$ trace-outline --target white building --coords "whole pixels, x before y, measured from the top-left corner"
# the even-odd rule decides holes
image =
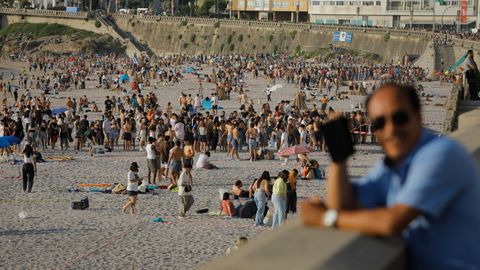
[[[309,17],[311,22],[319,24],[333,24],[363,26],[374,26],[385,27],[408,28],[410,27],[432,29],[435,22],[435,29],[454,29],[459,26],[460,16],[460,0],[446,0],[442,3],[435,2],[434,0],[310,0],[309,5]],[[478,0],[467,0],[467,23],[462,25],[462,29],[471,28],[475,27],[478,20]]]

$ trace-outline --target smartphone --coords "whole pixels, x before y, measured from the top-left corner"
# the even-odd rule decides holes
[[[353,145],[352,137],[348,127],[347,119],[344,117],[340,117],[340,118],[326,122],[325,124],[320,127],[322,132],[331,157],[334,162],[341,162],[347,160],[348,157],[352,155],[355,151]]]

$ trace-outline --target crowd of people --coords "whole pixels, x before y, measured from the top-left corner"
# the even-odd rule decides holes
[[[136,197],[140,183],[155,184],[165,181],[179,188],[183,207],[180,216],[184,215],[193,203],[188,186],[193,186],[192,169],[218,169],[210,160],[211,153],[225,152],[232,161],[256,161],[262,159],[282,159],[284,164],[288,164],[289,156],[279,156],[278,152],[291,146],[308,146],[315,150],[327,151],[320,127],[336,112],[329,104],[332,100],[348,98],[351,94],[366,95],[385,81],[415,82],[425,79],[425,71],[406,62],[402,64],[378,65],[348,53],[337,53],[331,56],[310,61],[278,55],[174,56],[155,58],[136,56],[133,60],[112,55],[103,57],[89,56],[62,57],[58,56],[29,56],[25,58],[29,65],[19,74],[0,74],[2,81],[3,104],[0,136],[16,136],[37,153],[48,149],[79,152],[85,151],[90,155],[94,155],[94,148],[100,146],[109,151],[145,151],[148,175],[142,180],[136,172],[138,164],[132,164],[128,179],[128,193],[130,197]],[[258,210],[255,225],[262,225],[261,215],[268,196],[279,211],[273,218],[274,227],[284,220],[287,212],[297,207],[288,202],[288,193],[294,191],[292,171],[279,173],[279,180],[269,188],[270,178],[256,180],[248,191],[249,197],[255,200]],[[271,100],[272,90],[258,108],[247,94],[246,75],[265,78],[272,86],[280,83],[297,85],[300,97],[305,97],[311,92],[322,97],[310,109],[300,102],[283,100],[274,104]],[[169,85],[182,89],[182,80],[186,73],[191,73],[198,78],[196,94],[179,93],[178,106],[169,101],[166,106],[161,106],[161,99],[149,89]],[[350,112],[344,112],[355,141],[363,143],[375,142],[368,119],[361,106]],[[85,94],[79,98],[67,97],[62,108],[52,108],[52,101],[58,92],[86,90],[88,80],[93,80],[98,88],[109,89],[113,93],[101,101],[93,99]],[[306,180],[323,176],[317,161],[300,154],[297,158],[300,170],[295,173]],[[220,108],[223,99],[239,99],[239,108],[228,113]],[[132,199],[123,207],[134,212],[136,200]],[[9,154],[20,151],[19,147],[6,149]],[[26,183],[34,177],[29,166]],[[214,85],[210,94],[204,89],[205,85]],[[345,84],[349,87],[347,93],[339,89]]]

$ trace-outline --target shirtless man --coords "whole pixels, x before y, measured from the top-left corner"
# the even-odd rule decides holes
[[[231,141],[231,145],[229,143],[229,147],[231,146],[231,150],[229,152],[230,157],[231,155],[232,160],[235,160],[234,154],[238,160],[240,160],[239,153],[238,155],[239,140],[239,136],[238,127],[237,123],[233,122],[232,124]]]
[[[187,104],[187,99],[184,93],[182,93],[179,99],[179,104],[181,108],[185,108]]]
[[[226,130],[227,142],[227,153],[230,153],[232,149],[232,132],[235,127],[235,125],[229,120],[228,120],[225,126]],[[237,138],[238,140],[238,135]]]
[[[129,151],[131,150],[132,140],[132,127],[129,119],[127,117],[125,123],[123,126],[123,133],[122,137],[124,141],[123,145],[124,147],[124,151]]]
[[[181,144],[182,143],[178,140],[177,140],[174,147],[170,150],[169,159],[168,158],[169,169],[171,169],[172,175],[172,183],[176,184],[176,181],[178,178],[182,169],[182,159],[184,156],[184,151],[180,148]],[[167,176],[168,174],[168,168],[167,170]]]
[[[246,138],[248,142],[249,149],[250,155],[250,161],[255,161],[257,157],[256,156],[257,143],[256,139],[258,135],[258,132],[256,128],[255,127],[255,123],[253,122],[250,124],[250,128],[247,130],[246,134]]]

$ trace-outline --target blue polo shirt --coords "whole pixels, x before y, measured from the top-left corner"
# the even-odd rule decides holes
[[[438,137],[427,130],[423,128],[420,140],[412,151],[406,158],[403,163],[395,167],[389,166],[387,160],[379,162],[366,176],[353,184],[357,198],[363,207],[368,208],[388,207],[398,204],[408,205],[420,211],[423,214],[412,221],[402,234],[407,244],[408,264],[408,269],[480,269],[480,178],[476,163],[467,151],[458,143],[448,137]]]

